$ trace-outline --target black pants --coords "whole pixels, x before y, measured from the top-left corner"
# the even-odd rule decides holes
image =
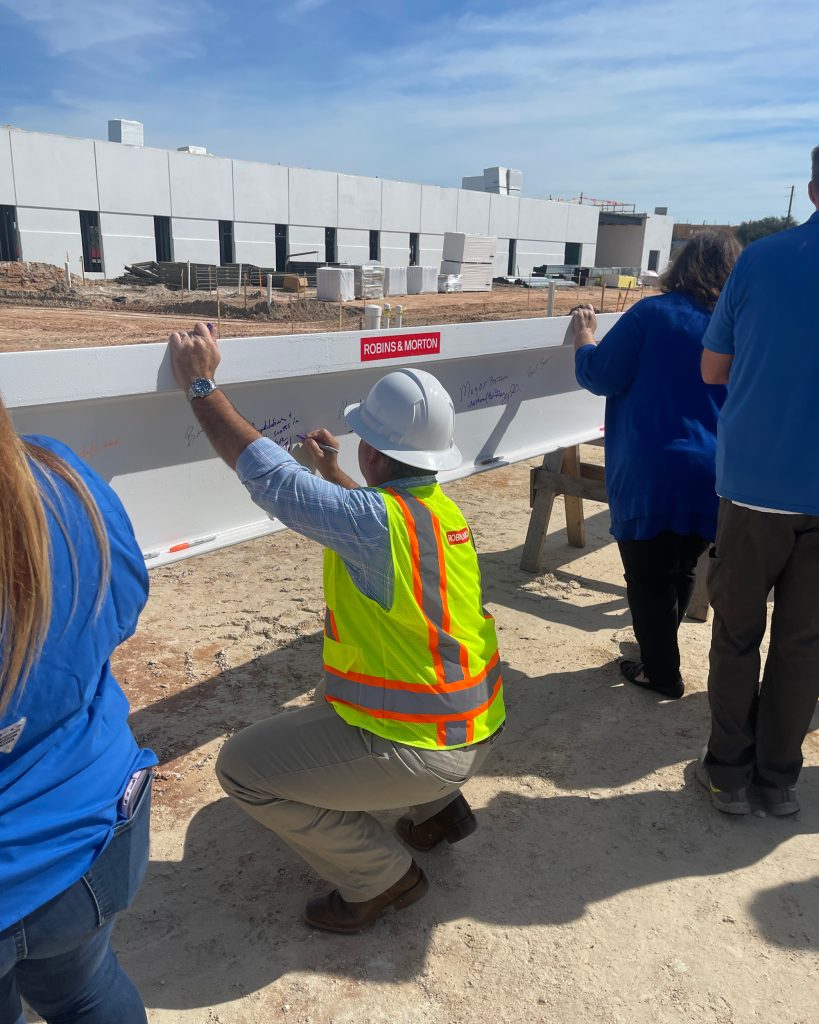
[[[646,676],[654,683],[674,687],[679,678],[680,658],[677,636],[678,628],[690,601],[693,590],[697,562],[708,542],[697,534],[682,535],[669,531],[664,531],[649,540],[622,541],[618,543],[624,567],[628,602]]]
[[[713,723],[706,762],[714,785],[723,790],[739,789],[752,781],[767,787],[785,788],[796,783],[802,764],[801,748],[819,697],[819,516],[787,515],[750,510],[723,500],[720,506],[718,533],[709,572],[709,593],[714,612],[708,691]],[[774,601],[768,657],[760,684],[760,648],[767,622],[767,597],[773,587]]]

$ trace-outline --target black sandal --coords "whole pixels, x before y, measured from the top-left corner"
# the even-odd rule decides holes
[[[680,699],[684,693],[684,685],[682,679],[678,677],[677,686],[665,686],[661,684],[653,683],[648,679],[642,680],[637,677],[645,673],[644,663],[627,660],[621,660],[619,664],[620,671],[625,679],[642,689],[651,691],[668,699]]]

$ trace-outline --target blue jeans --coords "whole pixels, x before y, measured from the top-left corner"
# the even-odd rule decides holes
[[[135,987],[120,966],[109,942],[117,914],[131,903],[146,871],[149,851],[150,784],[143,791],[132,816],[116,826],[112,840],[85,875],[78,882],[0,934],[0,1024],[24,1024],[21,997],[50,1024],[148,1024],[144,1005]]]

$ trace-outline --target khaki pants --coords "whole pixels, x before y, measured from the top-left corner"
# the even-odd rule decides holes
[[[405,847],[368,812],[410,806],[414,823],[424,822],[446,806],[459,794],[459,787],[480,769],[491,748],[492,740],[466,748],[451,750],[427,750],[392,743],[348,724],[323,700],[308,708],[286,712],[246,728],[227,741],[219,755],[215,771],[224,790],[251,816],[285,840],[317,873],[337,887],[348,902],[366,901],[390,887],[408,871],[412,857]]]

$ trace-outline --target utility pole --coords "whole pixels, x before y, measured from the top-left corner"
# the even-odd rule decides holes
[[[791,222],[791,215],[794,192],[795,187],[793,184],[790,188],[790,195],[785,227],[789,227]]]

